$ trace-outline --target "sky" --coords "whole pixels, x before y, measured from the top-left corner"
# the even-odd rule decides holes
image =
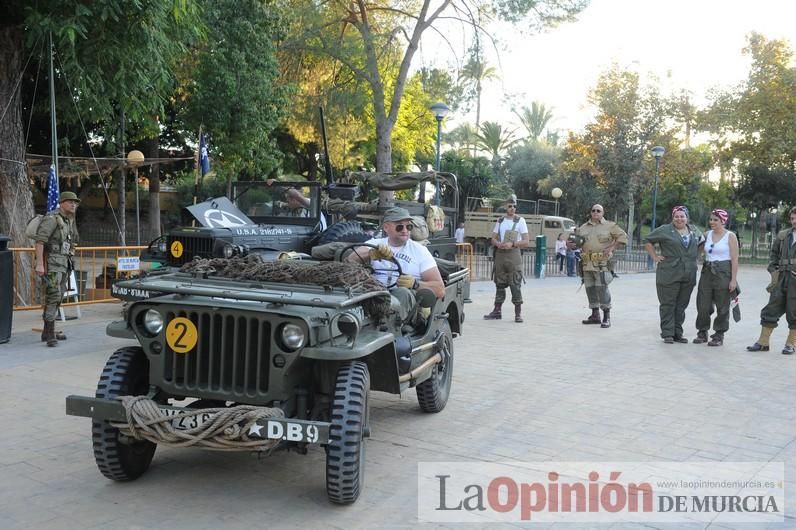
[[[499,29],[506,48],[487,59],[498,69],[500,79],[488,82],[482,101],[482,120],[519,124],[504,100],[506,94],[519,95],[519,101],[528,106],[531,101],[539,101],[552,108],[554,117],[550,128],[562,130],[581,130],[593,114],[586,101],[588,91],[595,85],[599,75],[614,64],[638,72],[643,80],[651,74],[658,77],[663,94],[685,90],[692,92],[692,101],[699,106],[705,104],[708,90],[715,87],[729,88],[743,81],[748,73],[749,59],[742,54],[747,35],[755,31],[770,39],[780,38],[796,44],[796,2],[792,0],[719,0],[593,0],[576,21],[536,35],[522,36],[509,26]],[[446,128],[452,128],[462,121],[474,121],[474,113],[470,116],[451,116]]]

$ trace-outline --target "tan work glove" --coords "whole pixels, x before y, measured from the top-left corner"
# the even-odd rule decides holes
[[[393,253],[389,246],[385,244],[381,244],[376,248],[369,250],[369,256],[371,260],[384,260],[393,258]]]
[[[766,291],[770,293],[771,293],[775,290],[778,283],[779,277],[780,272],[776,270],[770,272],[771,277],[771,281],[770,282],[766,287]]]
[[[416,289],[419,283],[417,279],[416,279],[411,275],[403,274],[399,276],[396,285],[398,287],[404,287],[410,289]]]

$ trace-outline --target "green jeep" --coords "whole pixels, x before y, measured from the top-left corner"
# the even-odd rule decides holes
[[[108,335],[136,340],[138,345],[121,348],[111,355],[100,376],[95,397],[67,396],[67,414],[92,418],[92,438],[96,462],[102,474],[113,481],[132,481],[149,469],[157,444],[267,453],[290,448],[306,454],[309,444],[320,444],[326,449],[326,489],[330,501],[341,504],[353,503],[360,494],[364,469],[364,442],[370,433],[368,395],[371,390],[399,394],[414,386],[421,410],[438,413],[446,406],[452,382],[453,338],[461,333],[464,319],[463,296],[469,282],[469,270],[438,259],[446,287],[444,299],[437,299],[429,292],[418,291],[418,305],[431,311],[418,311],[411,322],[401,320],[396,299],[372,278],[372,270],[365,266],[340,260],[342,250],[335,261],[295,260],[266,261],[257,256],[196,260],[175,272],[122,282],[126,288],[157,291],[160,296],[131,303],[125,320],[108,324]]]

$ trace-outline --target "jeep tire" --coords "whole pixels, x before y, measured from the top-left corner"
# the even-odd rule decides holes
[[[431,377],[416,386],[416,393],[421,410],[428,413],[436,413],[442,411],[445,407],[449,396],[452,383],[453,359],[453,349],[452,334],[448,322],[444,320],[439,332],[443,334],[441,341],[441,348],[442,362],[438,363],[433,367]]]
[[[369,419],[368,396],[370,385],[368,368],[364,362],[352,361],[342,365],[338,370],[330,416],[331,422],[329,443],[327,447],[326,466],[326,487],[329,500],[337,504],[350,504],[356,501],[363,487],[365,459],[365,437]]]
[[[99,470],[106,478],[116,481],[133,481],[147,471],[156,450],[156,444],[149,441],[127,440],[123,443],[120,439],[120,431],[112,426],[108,420],[92,421],[92,439],[95,458]],[[108,360],[102,372],[97,386],[96,398],[113,399],[123,395],[146,395],[149,389],[149,362],[141,347],[125,347],[114,352]]]
[[[330,226],[319,235],[317,244],[320,245],[335,242],[345,242],[358,243],[367,241],[372,238],[364,231],[360,222],[356,221],[341,221]]]

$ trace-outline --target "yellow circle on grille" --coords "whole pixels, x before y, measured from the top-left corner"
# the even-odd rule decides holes
[[[178,258],[183,254],[183,246],[181,242],[179,241],[173,241],[170,247],[170,250],[173,257]]]
[[[187,318],[183,317],[178,317],[170,321],[166,329],[166,340],[168,344],[175,353],[186,353],[192,350],[196,346],[198,334],[197,329],[193,322]]]

